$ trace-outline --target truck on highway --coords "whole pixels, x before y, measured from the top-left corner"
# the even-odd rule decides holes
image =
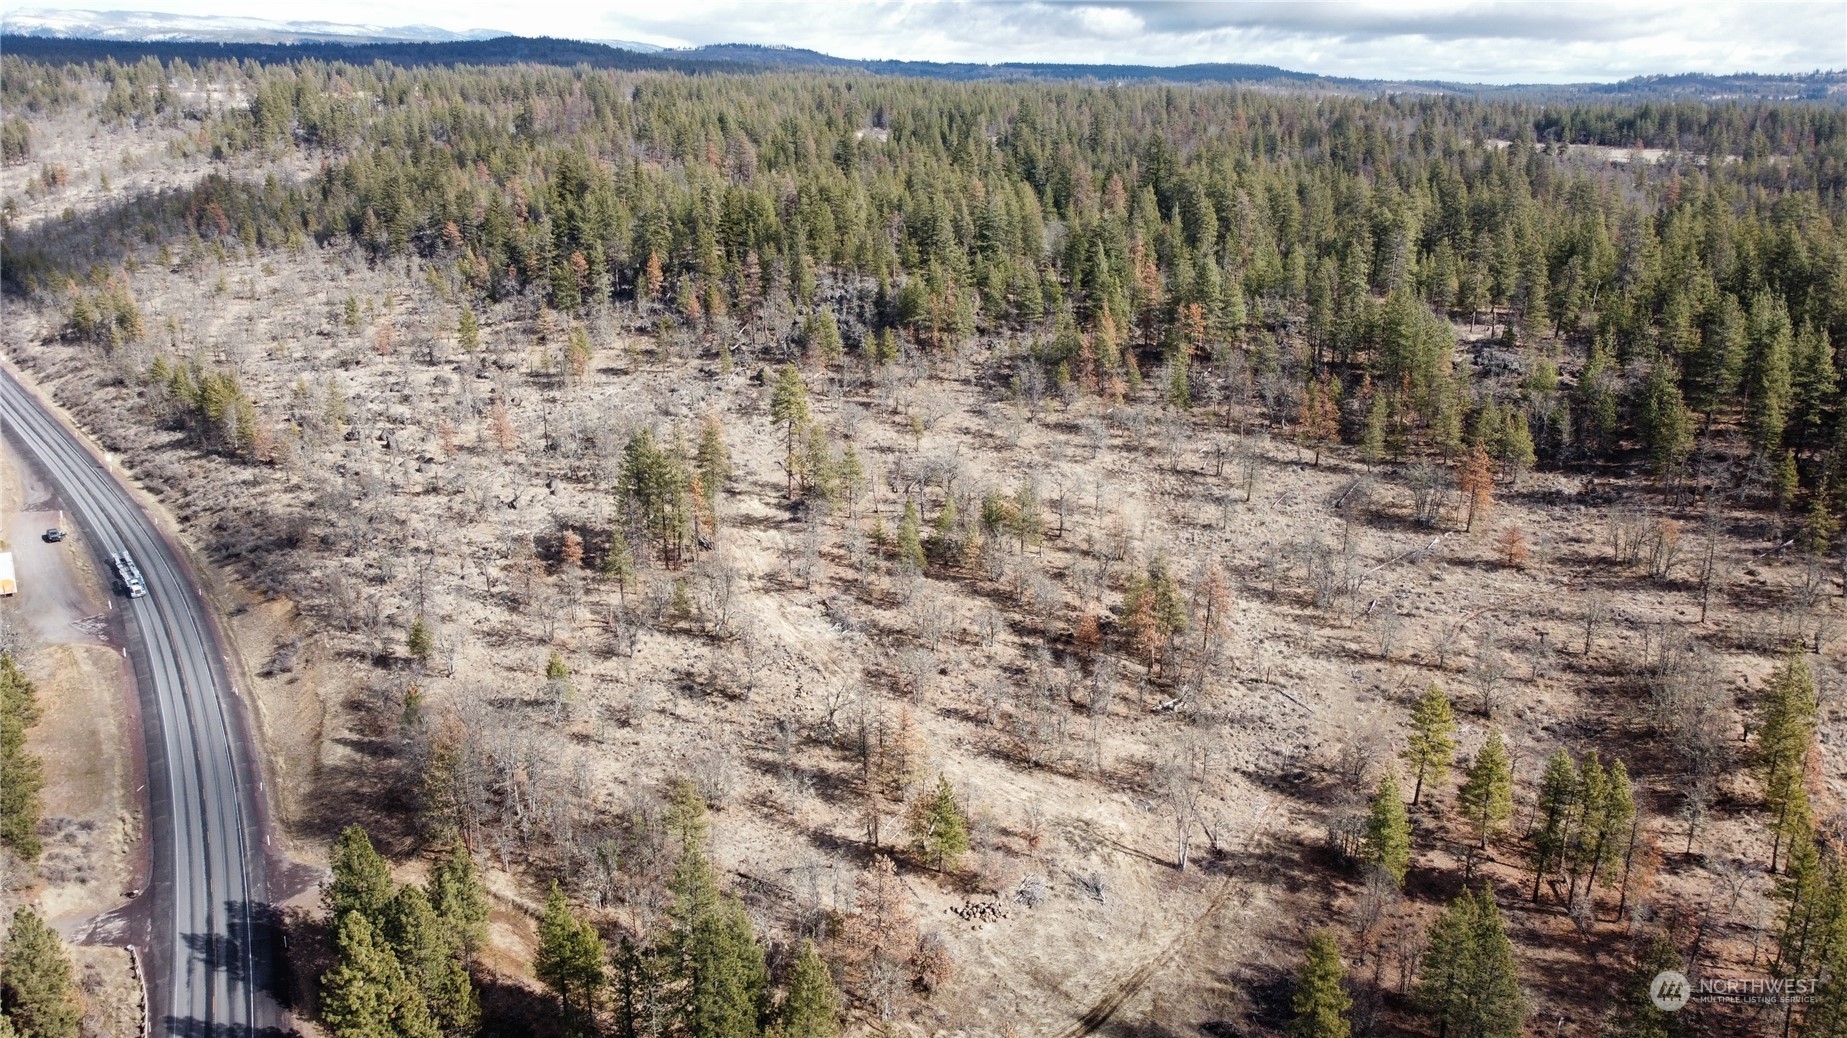
[[[11,552],[0,552],[0,597],[11,596],[17,593],[17,588],[13,556]]]
[[[147,592],[146,583],[137,566],[126,551],[111,554],[111,559],[122,587],[131,598],[137,598],[145,596]]]

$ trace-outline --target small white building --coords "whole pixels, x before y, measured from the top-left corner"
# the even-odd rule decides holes
[[[0,552],[0,597],[15,595],[17,588],[13,556],[11,552]]]

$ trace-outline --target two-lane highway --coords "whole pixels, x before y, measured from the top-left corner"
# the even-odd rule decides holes
[[[0,372],[0,431],[39,466],[83,529],[103,573],[113,573],[108,554],[126,550],[138,565],[148,585],[145,597],[117,596],[123,632],[139,690],[147,750],[151,885],[142,896],[149,929],[144,946],[153,1033],[200,1038],[228,1038],[272,1032],[282,1021],[273,997],[274,932],[267,885],[262,787],[217,629],[181,554],[101,463],[7,372]]]

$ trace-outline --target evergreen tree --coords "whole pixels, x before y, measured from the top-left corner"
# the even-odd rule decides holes
[[[770,403],[771,419],[783,430],[785,441],[785,468],[787,475],[787,492],[790,497],[794,495],[797,444],[809,420],[808,388],[794,364],[785,364],[776,375]]]
[[[459,344],[464,351],[471,353],[478,351],[481,345],[480,330],[477,316],[471,307],[464,307],[459,316],[457,336]]]
[[[1516,1038],[1521,1033],[1526,1010],[1509,939],[1490,890],[1485,887],[1479,891],[1464,891],[1430,926],[1424,958],[1417,982],[1416,999],[1422,1011],[1436,1023],[1438,1038]]]
[[[1594,345],[1589,359],[1580,375],[1573,394],[1572,411],[1579,424],[1579,439],[1599,450],[1606,450],[1613,446],[1617,435],[1620,410],[1616,387],[1618,378],[1610,344],[1601,335]]]
[[[843,344],[832,309],[823,308],[808,320],[804,333],[809,349],[825,364],[832,364],[838,361],[843,353]]]
[[[839,1038],[842,1032],[840,1020],[842,1013],[840,996],[827,965],[816,950],[812,941],[803,940],[790,977],[788,990],[777,1015],[776,1038]]]
[[[1807,762],[1817,725],[1819,707],[1815,682],[1806,660],[1800,652],[1791,652],[1773,673],[1769,683],[1759,701],[1754,718],[1758,740],[1751,761],[1773,819],[1772,872],[1777,868],[1779,852],[1789,831],[1791,818],[1807,807],[1806,784]]]
[[[1572,824],[1577,812],[1582,782],[1576,763],[1565,750],[1559,749],[1548,761],[1541,783],[1533,832],[1530,863],[1534,873],[1532,900],[1538,902],[1543,878],[1563,863],[1569,844]]]
[[[636,578],[635,559],[628,537],[618,525],[612,528],[608,545],[602,565],[603,576],[615,580],[619,588],[623,593]]]
[[[1653,979],[1663,971],[1684,971],[1685,965],[1667,932],[1656,932],[1650,940],[1646,949],[1635,961],[1622,985],[1604,1032],[1610,1038],[1675,1038],[1684,1033],[1685,1016],[1681,1013],[1664,1011],[1654,1006],[1652,990]]]
[[[1494,453],[1508,474],[1510,485],[1517,484],[1519,477],[1532,468],[1536,460],[1536,453],[1526,412],[1516,410],[1507,415],[1502,427],[1499,449]]]
[[[534,975],[559,998],[567,1028],[575,1032],[588,1030],[605,983],[604,946],[594,927],[572,912],[558,883],[554,881],[549,890],[545,910],[539,925],[539,944],[534,963]]]
[[[1371,803],[1364,847],[1365,860],[1389,874],[1397,884],[1402,885],[1410,865],[1411,837],[1408,816],[1397,785],[1395,774],[1389,768],[1381,779]]]
[[[396,888],[387,863],[374,849],[364,828],[356,824],[344,828],[332,849],[332,880],[323,892],[330,919],[341,920],[349,913],[357,913],[375,926],[382,921],[384,908],[395,896]]]
[[[0,652],[0,777],[0,845],[28,862],[36,860],[42,848],[37,829],[42,811],[43,772],[40,758],[27,749],[26,731],[37,723],[40,715],[35,688],[10,652]]]
[[[5,1020],[23,1038],[78,1038],[83,1012],[72,978],[70,961],[56,932],[28,907],[21,906],[13,913],[6,942],[0,949],[0,1020]]]
[[[1456,748],[1456,724],[1450,699],[1434,682],[1415,706],[1411,719],[1411,730],[1404,755],[1414,772],[1414,786],[1413,807],[1420,802],[1422,786],[1428,781],[1438,785],[1446,779]]]
[[[1375,392],[1367,407],[1360,445],[1360,456],[1367,465],[1376,465],[1386,457],[1390,412],[1388,402],[1384,393]]]
[[[1771,896],[1779,903],[1775,952],[1771,967],[1772,976],[1786,980],[1816,976],[1844,959],[1842,944],[1847,941],[1847,877],[1843,877],[1838,850],[1818,840],[1804,813],[1800,830],[1791,834],[1785,871],[1777,880]],[[1806,1010],[1802,1035],[1837,1035],[1840,1031],[1827,1029],[1827,1024],[1840,1016],[1840,993],[1826,993],[1837,984],[1832,979],[1819,986],[1824,996]],[[1783,1007],[1780,1034],[1791,1034],[1797,1007],[1793,1002]]]
[[[685,1033],[696,1038],[749,1038],[757,1034],[766,1008],[768,977],[764,954],[742,904],[734,897],[722,896],[708,916],[700,920],[682,947],[687,981],[687,1011],[683,1021]]]
[[[1620,862],[1625,851],[1631,824],[1634,820],[1633,794],[1625,768],[1620,760],[1613,760],[1607,767],[1602,764],[1598,752],[1592,749],[1579,766],[1579,786],[1576,797],[1577,815],[1565,859],[1570,875],[1571,897],[1576,898],[1579,878],[1586,878],[1585,890],[1593,890],[1599,872]],[[1612,874],[1605,872],[1605,886],[1612,881]]]
[[[1462,812],[1476,830],[1482,848],[1486,848],[1488,839],[1512,816],[1513,798],[1513,781],[1510,760],[1500,733],[1492,729],[1468,770],[1458,793],[1458,800]]]
[[[482,945],[486,938],[490,906],[489,897],[467,848],[460,839],[456,839],[431,871],[427,884],[427,897],[439,920],[467,955],[472,956]]]
[[[657,544],[663,560],[670,562],[679,555],[688,529],[689,479],[683,460],[675,450],[661,445],[650,430],[645,428],[633,433],[625,447],[618,487],[618,499],[633,529],[638,529]]]
[[[1788,312],[1782,299],[1766,291],[1754,298],[1750,314],[1748,352],[1746,357],[1743,390],[1747,399],[1746,422],[1752,444],[1764,455],[1773,455],[1780,451],[1790,409],[1792,332]]]
[[[938,869],[954,869],[962,856],[969,850],[968,821],[946,776],[939,775],[939,780],[933,791],[918,798],[912,808],[908,822],[910,834],[928,858],[933,858]]]
[[[411,657],[421,664],[427,664],[435,649],[435,640],[429,624],[422,615],[418,615],[413,621],[407,636],[407,648]]]
[[[445,1035],[471,1034],[479,1019],[479,1004],[463,959],[463,948],[456,935],[436,914],[423,888],[406,884],[385,908],[381,931],[410,985],[420,992],[435,1028]]]
[[[696,449],[695,466],[700,482],[709,501],[715,502],[719,493],[731,479],[732,465],[729,449],[725,441],[723,426],[716,413],[709,412],[702,418],[700,435]]]
[[[440,1038],[424,995],[408,977],[386,941],[380,937],[372,923],[360,911],[347,911],[338,918],[336,937],[337,964],[322,977],[321,1017],[337,1038]]]
[[[1305,952],[1305,960],[1298,978],[1292,1005],[1293,1015],[1289,1031],[1291,1038],[1348,1038],[1351,1032],[1348,1016],[1352,1003],[1344,988],[1345,970],[1335,938],[1330,931],[1323,929],[1311,933]]]
[[[1638,428],[1649,451],[1652,467],[1657,478],[1667,481],[1678,477],[1694,445],[1692,424],[1670,364],[1665,358],[1658,357],[1651,368],[1639,411]]]
[[[700,1038],[746,1038],[756,1035],[767,1004],[767,971],[763,953],[741,903],[719,891],[704,843],[703,804],[687,785],[677,785],[671,795],[669,828],[681,837],[680,855],[668,884],[672,897],[666,954],[671,972],[682,984],[672,1010],[685,1034]]]
[[[904,509],[899,523],[897,539],[897,551],[900,562],[910,565],[921,571],[925,564],[925,554],[921,539],[920,518],[915,501],[907,496],[904,503]]]
[[[1800,1038],[1840,1038],[1847,1033],[1847,987],[1839,979],[1847,975],[1847,876],[1837,847],[1820,845],[1811,832],[1802,834],[1800,849],[1791,853],[1791,865],[1773,895],[1781,902],[1777,957],[1772,970],[1778,978],[1795,979],[1818,976],[1828,978],[1815,989],[1813,1002],[1802,1007]],[[1795,1005],[1785,1006],[1785,1027],[1792,1022]]]
[[[1836,407],[1839,386],[1833,348],[1826,329],[1815,325],[1806,325],[1796,339],[1796,353],[1792,361],[1791,388],[1792,419],[1803,443],[1809,443],[1821,436],[1827,428],[1830,411]]]

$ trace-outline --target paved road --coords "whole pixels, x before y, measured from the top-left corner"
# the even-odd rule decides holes
[[[131,914],[144,953],[154,1034],[192,1038],[228,1038],[277,1033],[282,1018],[274,999],[276,932],[267,883],[262,789],[217,632],[181,555],[93,456],[5,372],[0,372],[0,429],[51,481],[107,574],[109,552],[125,550],[137,561],[149,588],[145,598],[117,597],[125,644],[136,674],[147,747],[151,883]]]

